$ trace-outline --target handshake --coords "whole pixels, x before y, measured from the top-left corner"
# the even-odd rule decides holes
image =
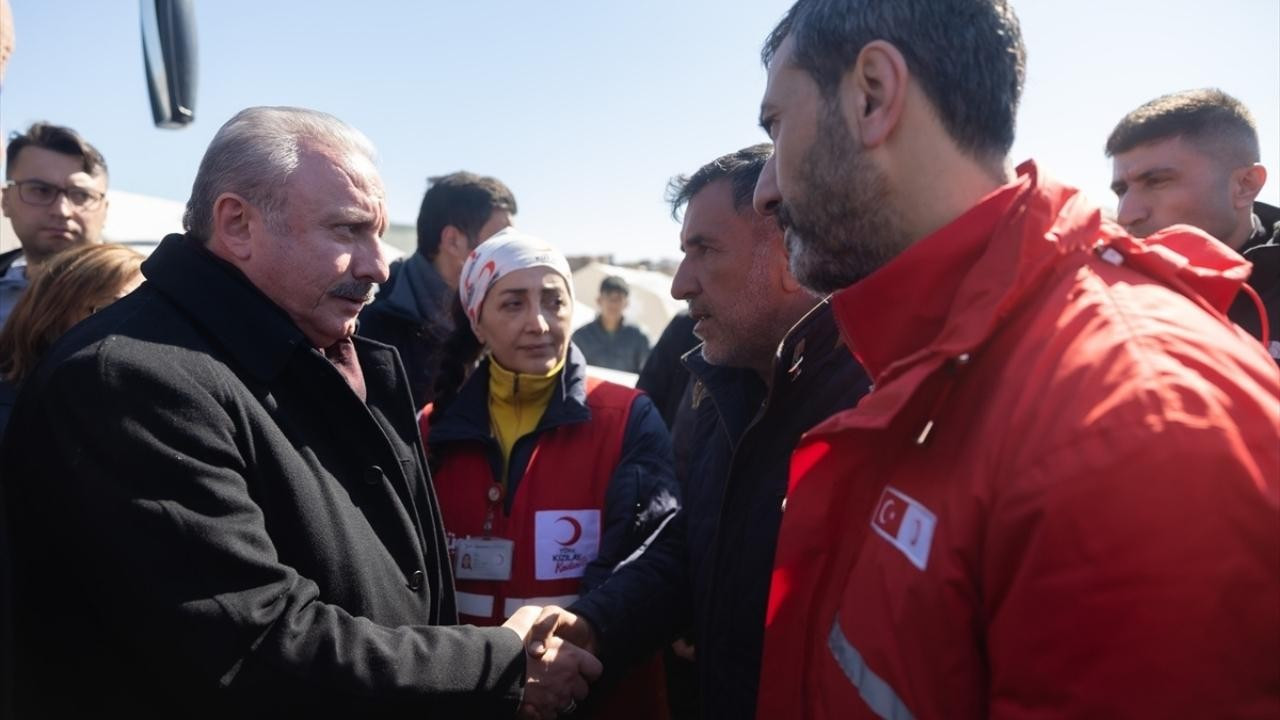
[[[526,652],[526,682],[517,717],[527,720],[548,720],[573,713],[578,702],[587,696],[590,683],[599,678],[603,667],[594,654],[597,650],[594,632],[589,623],[563,608],[552,606],[524,606],[510,617],[503,626],[512,630],[523,638]]]

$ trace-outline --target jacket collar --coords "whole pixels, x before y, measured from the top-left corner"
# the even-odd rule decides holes
[[[765,385],[756,372],[750,369],[710,364],[702,354],[704,345],[700,344],[683,356],[682,360],[695,380],[692,402],[696,411],[709,397],[718,416],[732,438],[739,438],[753,419],[766,392]]]
[[[1280,208],[1256,201],[1253,205],[1252,219],[1255,227],[1254,233],[1241,249],[1241,253],[1247,257],[1252,250],[1261,247],[1280,247]]]
[[[814,429],[814,433],[838,432],[848,428],[885,428],[912,402],[921,386],[948,362],[954,369],[968,363],[972,353],[993,334],[1001,322],[1050,270],[1055,259],[1069,244],[1083,242],[1102,219],[1099,211],[1079,206],[1077,190],[1039,182],[1037,167],[1029,161],[1018,168],[1018,177],[1011,183],[994,191],[955,220],[910,247],[872,275],[833,296],[832,301],[842,336],[872,379],[875,390],[863,398],[855,412],[838,414]],[[944,402],[955,372],[934,398],[935,409]],[[922,427],[918,443],[927,437],[931,422]]]
[[[419,252],[415,251],[403,262],[398,276],[387,297],[386,308],[394,314],[420,323],[426,321],[449,316],[449,301],[453,292],[432,263]]]
[[[780,345],[774,361],[771,394],[782,387],[801,383],[804,379],[812,378],[814,371],[809,371],[806,378],[806,366],[822,362],[831,352],[848,353],[836,326],[830,296],[821,300],[792,327]],[[805,358],[814,358],[810,362]]]
[[[429,439],[431,445],[471,440],[485,440],[492,436],[488,403],[490,372],[490,361],[487,357],[466,380],[455,399],[438,422],[432,422]],[[549,403],[534,431],[535,434],[560,425],[587,422],[591,416],[587,403],[586,362],[580,351],[571,343],[564,367],[558,378]]]
[[[740,438],[761,409],[763,400],[769,399],[805,378],[806,357],[820,357],[831,351],[848,352],[841,345],[831,314],[830,298],[820,301],[789,330],[780,343],[772,363],[772,381],[768,388],[752,369],[712,365],[706,361],[700,345],[684,355],[682,360],[702,389],[695,388],[695,394],[705,393],[710,396],[731,437]],[[702,400],[695,397],[695,405]]]
[[[142,265],[141,270],[148,284],[167,297],[216,338],[219,344],[252,376],[261,383],[276,378],[299,347],[310,348],[304,335],[283,310],[271,301],[235,268],[213,255],[197,240],[181,234],[171,234],[165,238]]]
[[[1020,248],[1011,232],[1029,212],[1042,218],[1049,211],[1052,198],[1038,197],[1035,166],[1023,167],[1017,180],[994,191],[954,221],[916,243],[867,278],[833,296],[833,304],[847,343],[879,387],[908,367],[938,353],[943,345],[955,352],[965,352],[980,343],[993,330],[998,312],[1025,288],[1023,264],[1038,264],[1039,257],[1023,257],[1027,251],[1042,257],[1035,247]]]
[[[0,254],[0,274],[4,274],[16,262],[24,256],[20,247]]]
[[[1075,189],[1040,179],[1034,162],[1020,165],[1016,181],[998,189],[951,223],[918,242],[868,278],[834,295],[832,301],[843,336],[872,378],[877,389],[865,398],[855,413],[840,415],[822,426],[824,432],[847,427],[885,427],[912,398],[917,388],[945,364],[964,367],[1047,275],[1062,256],[1083,251],[1097,252],[1105,261],[1124,264],[1183,293],[1209,311],[1224,312],[1248,275],[1249,263],[1221,243],[1199,231],[1179,225],[1138,241],[1109,221]],[[944,386],[934,404],[942,403],[947,391]]]

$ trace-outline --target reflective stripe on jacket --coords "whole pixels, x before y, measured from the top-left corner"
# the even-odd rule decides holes
[[[806,435],[795,453],[771,587],[758,718],[935,718],[1274,717],[1280,714],[1280,655],[1280,372],[1260,346],[1223,315],[1248,271],[1248,263],[1209,236],[1181,226],[1139,242],[1102,218],[1075,190],[1039,179],[1029,163],[1016,180],[833,300],[844,336],[875,380],[875,389],[853,410],[838,414]]]
[[[564,425],[541,434],[516,490],[509,513],[497,502],[493,516],[492,536],[515,541],[511,580],[505,581],[455,579],[461,621],[481,625],[500,624],[524,604],[569,606],[576,598],[585,568],[598,552],[602,528],[601,511],[612,474],[619,460],[631,406],[639,391],[588,377],[586,397],[591,421]],[[451,546],[459,539],[482,537],[485,519],[491,507],[487,494],[495,482],[488,447],[479,441],[454,443],[441,452],[440,463],[433,476]]]
[[[516,542],[512,579],[505,582],[455,579],[461,621],[485,626],[500,623],[523,604],[569,606],[581,593],[599,585],[679,504],[668,432],[652,402],[639,391],[587,376],[582,354],[572,344],[559,384],[535,431],[516,441],[510,457],[507,487],[515,489],[496,508],[492,534]],[[464,385],[453,405],[429,427],[430,407],[421,414],[420,427],[428,442],[436,490],[449,543],[455,546],[458,538],[481,536],[488,507],[487,492],[501,472],[501,452],[488,427],[488,363],[483,363]],[[665,686],[658,657],[644,666],[611,668],[575,717],[659,720],[667,716]]]

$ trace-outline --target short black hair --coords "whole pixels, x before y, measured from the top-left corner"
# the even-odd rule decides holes
[[[512,214],[517,212],[516,200],[510,189],[498,179],[463,171],[429,178],[427,190],[422,201],[417,221],[417,233],[418,251],[432,261],[438,253],[442,230],[450,224],[462,231],[474,244],[481,229],[495,210],[504,210]]]
[[[1259,162],[1260,154],[1256,124],[1249,109],[1236,98],[1216,88],[1203,88],[1172,93],[1153,99],[1127,114],[1113,130],[1107,140],[1105,150],[1107,158],[1127,152],[1138,146],[1175,137],[1183,137],[1195,143],[1214,145],[1215,154],[1228,153],[1231,160],[1240,164]]]
[[[84,172],[93,175],[107,175],[107,165],[100,152],[73,129],[44,122],[35,122],[24,132],[11,132],[6,152],[6,178],[10,177],[16,160],[22,150],[28,147],[36,147],[81,159]]]
[[[629,285],[623,277],[612,275],[604,278],[601,283],[599,291],[600,296],[612,293],[618,293],[629,296]]]
[[[752,200],[758,179],[773,150],[772,143],[759,143],[722,156],[703,166],[691,175],[677,175],[668,182],[666,198],[671,207],[672,217],[679,222],[681,209],[696,195],[707,186],[716,181],[727,178],[731,185],[734,209],[739,213],[752,208]]]
[[[842,78],[855,63],[864,46],[877,39],[887,41],[899,50],[956,144],[978,158],[1004,160],[1014,141],[1017,110],[1025,78],[1026,52],[1018,19],[1007,0],[798,0],[766,39],[761,58],[767,67],[788,35],[794,39],[794,62],[814,79],[826,100],[833,101]]]

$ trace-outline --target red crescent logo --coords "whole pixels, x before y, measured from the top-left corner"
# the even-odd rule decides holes
[[[473,292],[479,279],[485,277],[486,273],[491,274],[496,271],[496,262],[491,260],[464,279],[464,286],[468,295]]]
[[[575,519],[568,516],[561,516],[554,522],[559,522],[563,521],[569,523],[572,529],[571,537],[566,541],[556,540],[557,543],[563,546],[575,545],[581,537],[582,533],[582,525]]]

